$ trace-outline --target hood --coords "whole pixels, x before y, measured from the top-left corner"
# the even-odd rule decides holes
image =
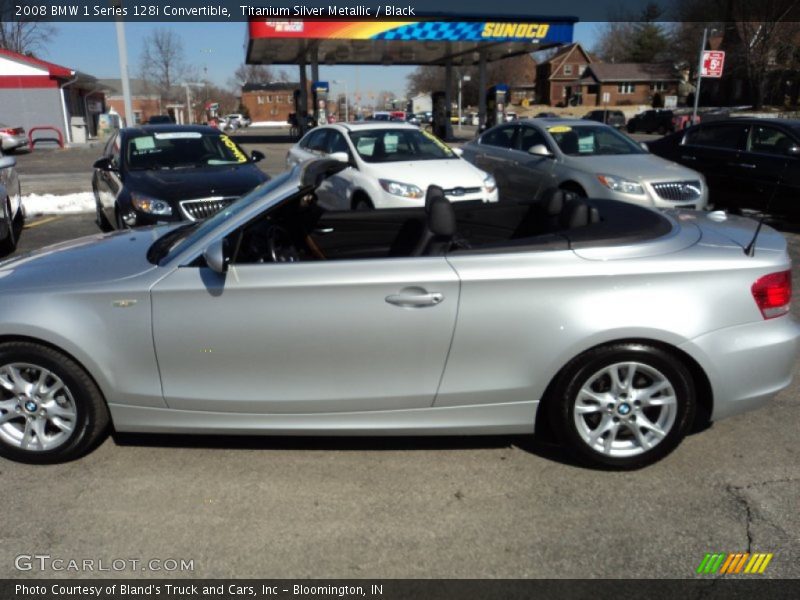
[[[174,201],[215,196],[242,196],[269,178],[254,164],[243,164],[243,165],[196,169],[135,170],[126,172],[124,183],[128,190],[167,201]]]
[[[370,175],[378,178],[416,185],[425,191],[429,185],[436,185],[444,189],[476,187],[482,186],[484,179],[487,175],[476,167],[462,159],[448,159],[444,160],[427,160],[408,162],[370,163],[367,168]]]
[[[24,290],[54,288],[66,285],[78,289],[82,286],[118,281],[133,277],[156,268],[146,257],[147,251],[153,242],[177,224],[167,226],[154,227],[133,231],[121,231],[109,234],[100,234],[76,239],[42,248],[0,263],[0,294],[17,289]]]
[[[585,157],[565,157],[565,164],[594,175],[599,174],[613,175],[638,181],[659,182],[694,180],[703,181],[703,175],[693,170],[651,154],[634,154],[632,155],[605,155]]]

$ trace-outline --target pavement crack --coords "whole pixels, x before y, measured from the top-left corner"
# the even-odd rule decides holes
[[[731,485],[729,484],[725,488],[737,502],[744,508],[746,523],[747,547],[747,553],[751,552],[753,544],[752,523],[752,509],[748,500],[741,492],[742,490],[752,486],[753,485],[744,487]]]

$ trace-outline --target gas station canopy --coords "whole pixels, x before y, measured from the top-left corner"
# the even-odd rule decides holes
[[[331,65],[476,65],[483,60],[489,62],[554,46],[572,42],[573,27],[577,19],[570,17],[516,20],[507,16],[499,19],[483,18],[472,20],[427,20],[408,21],[278,20],[254,19],[249,21],[247,64],[295,64],[310,61]]]

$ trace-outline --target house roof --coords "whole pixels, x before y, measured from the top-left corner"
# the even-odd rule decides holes
[[[76,74],[75,70],[42,60],[31,56],[25,55],[6,49],[0,49],[0,55],[12,60],[38,68],[43,69],[48,71],[50,77],[65,79],[71,78]]]
[[[609,82],[650,81],[678,80],[680,78],[671,65],[661,64],[637,63],[593,63],[586,68],[580,83],[587,84]]]
[[[270,82],[268,83],[247,83],[242,86],[242,92],[261,91],[282,91],[298,89],[300,86],[300,82]]]
[[[143,79],[129,78],[130,90],[131,96],[158,96],[157,92],[149,88],[146,82]],[[121,79],[102,79],[98,80],[100,84],[109,90],[109,95],[122,95],[122,84]]]

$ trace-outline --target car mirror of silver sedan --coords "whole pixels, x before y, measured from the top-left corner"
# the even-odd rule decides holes
[[[533,155],[547,157],[552,157],[553,153],[543,144],[536,144],[529,148],[528,152]]]
[[[16,164],[16,158],[9,156],[2,156],[0,159],[0,169],[4,169],[14,167]]]
[[[789,146],[786,151],[786,154],[790,156],[799,156],[800,154],[800,146],[796,145],[792,144],[794,145]]]
[[[642,142],[638,145],[646,152],[650,152],[650,150],[646,143],[644,142]]]
[[[454,154],[459,157],[462,157],[464,152],[462,148],[452,148]]]
[[[265,159],[266,157],[264,153],[260,151],[256,150],[254,150],[251,154],[251,161],[255,163],[255,162],[259,162]]]
[[[329,155],[329,158],[343,163],[349,164],[350,160],[349,156],[347,152],[340,151],[338,152],[334,152]]]
[[[215,272],[221,274],[227,272],[228,262],[225,256],[224,247],[224,240],[219,239],[212,242],[206,249],[203,254],[203,256],[208,267]]]

